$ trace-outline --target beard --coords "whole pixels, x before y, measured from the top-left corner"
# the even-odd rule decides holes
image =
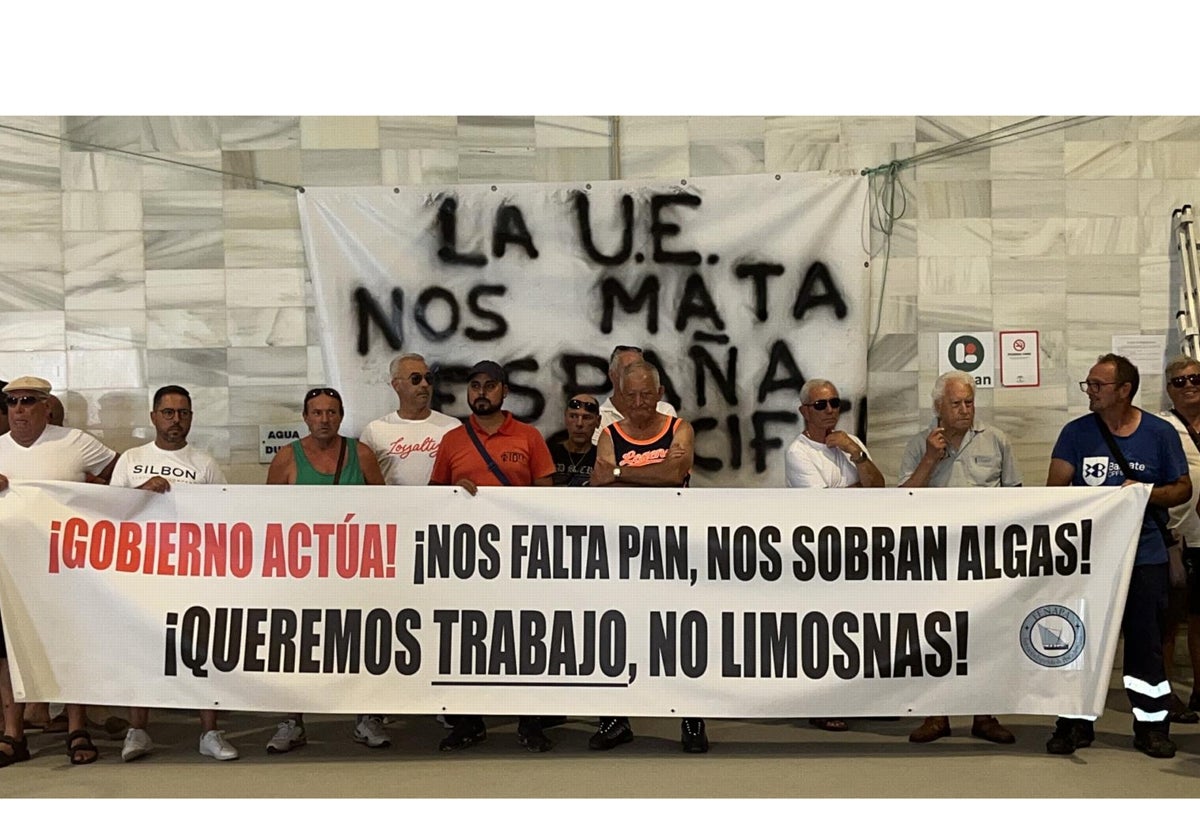
[[[497,412],[501,409],[501,404],[494,404],[486,398],[481,397],[471,403],[471,407],[472,413],[478,416],[487,416]]]

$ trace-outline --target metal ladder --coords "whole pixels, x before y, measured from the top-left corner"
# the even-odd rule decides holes
[[[1182,271],[1182,281],[1180,291],[1180,307],[1176,314],[1180,337],[1180,348],[1182,353],[1194,359],[1200,359],[1200,295],[1197,284],[1200,273],[1200,253],[1197,249],[1195,226],[1196,219],[1191,205],[1187,204],[1173,211],[1172,218]]]

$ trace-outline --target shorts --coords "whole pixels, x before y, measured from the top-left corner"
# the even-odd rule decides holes
[[[1183,561],[1187,575],[1188,583],[1187,590],[1187,615],[1200,615],[1200,548],[1185,547],[1183,553]]]

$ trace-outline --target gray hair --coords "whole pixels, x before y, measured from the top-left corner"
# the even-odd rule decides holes
[[[807,379],[800,391],[800,400],[801,404],[810,402],[811,391],[821,386],[827,386],[832,388],[837,391],[836,386],[830,380],[819,378]]]
[[[969,387],[973,398],[975,394],[975,382],[973,377],[963,371],[953,370],[939,376],[935,382],[931,393],[932,399],[935,406],[943,400],[948,383],[952,381]]]
[[[652,364],[643,359],[630,363],[621,369],[618,380],[618,387],[623,390],[625,380],[632,373],[641,371],[649,373],[653,380],[655,389],[661,387],[660,376],[657,368]]]
[[[406,361],[416,361],[424,363],[427,362],[421,354],[411,352],[402,354],[393,358],[389,366],[389,380],[397,377],[400,365]]]
[[[1200,361],[1184,355],[1180,355],[1171,360],[1165,368],[1164,377],[1170,378],[1178,374],[1189,367],[1200,366]]]

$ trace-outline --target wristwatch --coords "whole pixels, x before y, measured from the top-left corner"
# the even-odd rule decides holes
[[[860,450],[859,456],[850,458],[851,462],[856,465],[860,464],[867,459],[867,454],[865,450]]]
[[[621,476],[621,467],[614,467],[612,475],[615,480]]]

